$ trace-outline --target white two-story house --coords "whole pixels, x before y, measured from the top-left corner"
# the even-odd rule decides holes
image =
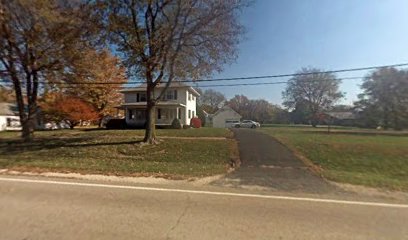
[[[156,126],[170,125],[175,118],[179,118],[183,125],[189,125],[191,119],[197,115],[196,108],[196,101],[200,94],[191,86],[177,82],[173,82],[167,90],[160,101],[156,105]],[[131,127],[144,127],[146,122],[146,84],[143,84],[137,87],[124,89],[121,91],[124,95],[124,104],[121,105],[121,109],[125,111],[126,124]],[[156,86],[154,94],[155,97],[159,96],[164,87],[164,84]]]

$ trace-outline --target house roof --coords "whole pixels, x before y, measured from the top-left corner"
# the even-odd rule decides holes
[[[196,89],[195,89],[191,86],[181,82],[180,82],[175,81],[170,84],[169,88],[186,88],[190,90],[194,95],[199,96],[201,96],[200,95]],[[136,87],[131,88],[127,88],[120,91],[123,93],[128,92],[141,91],[145,91],[147,87],[147,84],[145,83],[142,84]],[[163,88],[167,85],[166,84],[165,82],[162,83],[156,86],[156,88]]]
[[[353,112],[349,111],[345,111],[343,112],[331,112],[325,113],[328,115],[334,118],[342,120],[352,119],[356,119],[356,115]]]
[[[204,115],[204,116],[208,117],[212,115],[212,114],[207,113],[205,110],[202,110],[202,111]]]
[[[219,109],[213,114],[209,114],[210,116],[212,115],[213,117],[224,111],[232,111],[234,112],[241,117],[242,117],[239,113],[234,110],[229,106],[228,105],[224,105],[223,107]]]
[[[1,102],[0,105],[0,115],[3,116],[18,116],[19,114],[18,109],[16,104],[10,103]]]

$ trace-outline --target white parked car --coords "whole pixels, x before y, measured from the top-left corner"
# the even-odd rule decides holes
[[[246,128],[256,128],[260,127],[260,123],[250,120],[244,120],[240,123],[239,127]]]
[[[225,127],[228,128],[232,128],[239,127],[240,125],[240,121],[238,120],[226,120],[225,123]]]

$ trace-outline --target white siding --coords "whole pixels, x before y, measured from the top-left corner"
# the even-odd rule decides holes
[[[186,104],[186,98],[185,93],[186,95],[186,89],[181,89],[169,88],[168,91],[172,91],[177,90],[177,99],[175,100],[161,100],[164,101],[172,101],[183,104]],[[125,104],[126,103],[133,103],[137,102],[137,96],[138,92],[140,94],[145,93],[145,91],[137,91],[133,92],[128,92],[124,93]],[[154,96],[157,97],[158,97],[162,90],[163,89],[155,89]]]
[[[183,87],[175,87],[173,88],[171,87],[167,90],[172,91],[177,90],[177,99],[173,100],[161,100],[161,102],[172,103],[179,103],[186,106],[179,106],[180,118],[181,122],[184,126],[185,124],[189,125],[191,118],[197,115],[196,107],[196,103],[197,97],[191,92],[190,92],[189,88]],[[144,91],[139,90],[132,92],[125,92],[124,95],[125,103],[137,103],[137,93],[144,93]],[[133,109],[136,107],[128,106],[126,109],[126,122],[131,125],[140,122],[135,119],[129,119],[129,114],[128,109]],[[161,93],[162,89],[155,89],[155,93],[154,96],[157,97]],[[161,108],[159,101],[157,108]],[[188,114],[189,109],[191,114],[189,118]],[[189,94],[192,94],[189,101]],[[176,113],[176,107],[171,108],[174,109]],[[162,108],[170,108],[164,106]],[[140,108],[144,106],[139,106]],[[192,115],[194,111],[194,116]]]
[[[125,102],[126,103],[132,103],[136,102],[136,92],[129,92],[124,94]]]
[[[21,130],[21,125],[20,127],[19,120],[20,118],[17,116],[0,116],[0,131],[9,130]],[[7,126],[7,119],[12,119],[14,120],[14,124],[16,124],[19,126]]]
[[[5,116],[0,116],[0,131],[6,130],[7,122],[7,117]]]
[[[191,118],[196,117],[194,116],[193,115],[193,111],[196,116],[196,99],[197,99],[195,95],[190,92],[189,90],[185,90],[185,94],[184,94],[186,98],[186,117],[185,115],[186,124],[189,125],[191,120]],[[189,119],[188,112],[189,110],[191,113],[190,117]],[[190,99],[189,97],[190,93],[192,95]]]

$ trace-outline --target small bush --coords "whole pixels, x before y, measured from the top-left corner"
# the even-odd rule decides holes
[[[172,129],[182,129],[182,125],[180,119],[177,119],[177,118],[173,120],[171,126]]]
[[[190,125],[195,128],[200,128],[202,127],[202,123],[200,118],[192,118],[190,122]]]
[[[183,129],[190,129],[192,127],[189,125],[183,125]]]
[[[109,129],[126,129],[127,127],[127,125],[125,119],[110,119],[106,124],[106,128]]]

